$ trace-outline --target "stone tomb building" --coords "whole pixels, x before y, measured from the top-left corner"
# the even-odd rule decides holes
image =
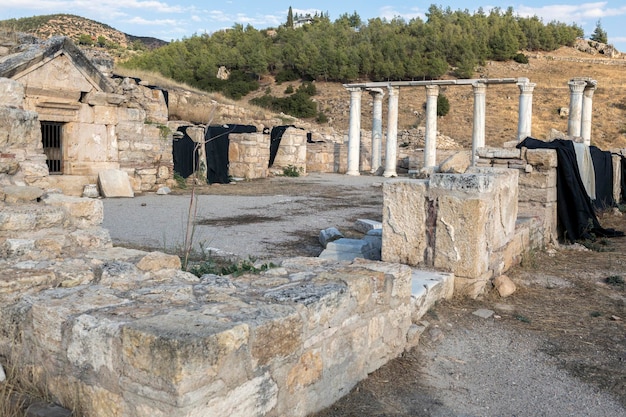
[[[173,176],[171,135],[167,127],[168,111],[163,90],[142,86],[129,79],[111,79],[99,70],[67,37],[54,37],[42,42],[37,40],[27,45],[15,43],[0,49],[0,77],[15,80],[23,87],[24,109],[35,113],[41,126],[42,143],[35,146],[42,148],[46,158],[31,155],[33,149],[17,149],[12,158],[24,159],[24,153],[29,154],[31,170],[50,172],[43,179],[49,187],[62,189],[66,194],[81,195],[85,185],[97,182],[99,173],[109,170],[120,170],[127,174],[133,190],[137,192],[154,190]],[[35,177],[41,183],[42,176],[26,172],[19,179],[30,186]],[[11,95],[16,92],[5,90],[0,93],[0,101],[11,106]]]

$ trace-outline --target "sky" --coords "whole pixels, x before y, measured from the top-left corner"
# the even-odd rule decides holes
[[[299,15],[323,12],[333,21],[343,14],[357,13],[363,22],[378,17],[390,20],[398,16],[407,20],[418,17],[426,21],[425,14],[432,3],[443,9],[448,7],[452,10],[468,10],[471,14],[481,6],[486,13],[496,6],[505,11],[509,6],[520,16],[538,16],[545,23],[556,21],[568,24],[575,23],[583,29],[587,39],[593,33],[598,23],[607,33],[609,43],[622,52],[626,52],[626,0],[615,1],[577,2],[570,0],[524,0],[518,4],[493,0],[459,0],[444,2],[408,2],[404,0],[389,0],[382,2],[358,0],[336,1],[319,0],[306,2],[294,1],[223,0],[219,2],[195,0],[96,0],[0,0],[0,20],[58,13],[72,14],[100,22],[131,35],[153,37],[167,41],[178,40],[190,37],[195,34],[210,33],[231,27],[236,24],[251,25],[257,29],[264,29],[285,23],[289,7]]]

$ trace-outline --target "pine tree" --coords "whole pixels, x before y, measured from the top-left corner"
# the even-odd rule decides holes
[[[293,13],[292,8],[290,5],[288,12],[287,20],[286,25],[287,28],[293,28],[294,24]]]
[[[598,20],[597,24],[596,22],[596,27],[593,34],[591,35],[590,39],[597,42],[603,43],[607,44],[608,40],[607,32],[602,28],[600,20]]]

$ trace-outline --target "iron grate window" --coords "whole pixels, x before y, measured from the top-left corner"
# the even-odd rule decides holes
[[[63,123],[55,122],[46,122],[42,121],[41,125],[42,141],[44,152],[47,157],[47,163],[50,174],[62,174],[62,129]]]

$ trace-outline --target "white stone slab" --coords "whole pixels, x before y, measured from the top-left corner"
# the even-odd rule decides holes
[[[111,169],[99,172],[98,179],[100,189],[102,194],[105,198],[118,197],[134,197],[134,193],[127,173],[120,170]]]

